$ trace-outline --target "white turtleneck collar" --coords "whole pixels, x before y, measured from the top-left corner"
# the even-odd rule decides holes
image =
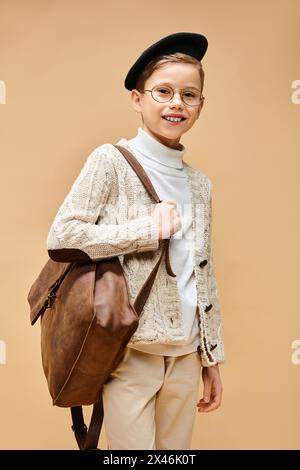
[[[183,164],[182,160],[186,149],[184,145],[180,144],[182,148],[181,150],[171,148],[163,144],[156,139],[140,127],[139,126],[137,135],[132,139],[128,140],[129,145],[138,149],[140,153],[149,158],[162,165],[179,169],[183,169]]]

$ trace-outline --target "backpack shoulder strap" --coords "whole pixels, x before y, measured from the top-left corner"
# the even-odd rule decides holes
[[[119,145],[114,145],[121,153],[126,159],[138,176],[146,189],[156,202],[158,203],[162,202],[157,194],[157,193],[153,186],[151,181],[142,166],[133,154],[128,150],[124,147]],[[173,271],[170,263],[169,246],[169,239],[167,239],[165,244],[166,254],[166,259],[165,257],[166,265],[166,270],[170,276],[174,277],[177,275]],[[141,299],[136,299],[138,305],[142,301],[143,295]],[[154,275],[155,278],[156,271]]]
[[[132,153],[128,151],[125,147],[118,145],[114,145],[122,154],[138,176],[148,192],[153,198],[157,203],[162,202],[156,192],[147,174],[142,166],[139,162],[133,155]]]

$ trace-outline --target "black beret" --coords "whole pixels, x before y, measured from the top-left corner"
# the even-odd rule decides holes
[[[179,52],[187,54],[201,61],[206,52],[208,46],[208,42],[205,36],[197,33],[185,32],[178,32],[164,37],[147,48],[139,57],[128,72],[124,82],[125,88],[129,90],[134,89],[139,76],[148,63],[158,56]]]

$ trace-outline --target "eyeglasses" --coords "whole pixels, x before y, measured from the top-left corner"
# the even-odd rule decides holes
[[[161,103],[168,102],[173,99],[174,95],[174,91],[171,87],[167,86],[158,85],[149,90],[138,90],[142,93],[147,91],[151,92],[151,95],[154,100]],[[187,88],[183,89],[179,89],[181,98],[184,103],[188,106],[198,106],[205,98],[201,93],[201,91],[195,88]]]

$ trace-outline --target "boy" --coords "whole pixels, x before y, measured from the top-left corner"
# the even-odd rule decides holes
[[[119,255],[128,284],[130,298],[134,300],[158,258],[160,250],[159,240],[171,237],[169,248],[171,273],[166,270],[166,264],[162,262],[136,331],[129,341],[123,360],[111,375],[103,389],[104,421],[109,449],[188,449],[190,445],[196,408],[202,412],[212,411],[221,405],[222,386],[218,364],[224,361],[223,343],[220,337],[221,319],[211,245],[211,182],[207,176],[186,164],[183,159],[185,148],[180,142],[181,136],[191,128],[200,115],[204,100],[202,93],[204,76],[201,60],[207,50],[207,39],[198,33],[181,32],[164,37],[144,51],[129,71],[125,80],[125,88],[130,90],[133,108],[142,116],[143,126],[133,140],[121,139],[116,143],[127,148],[139,161],[150,178],[162,202],[155,205],[136,175],[113,145],[103,144],[92,152],[58,212],[48,235],[47,249],[76,248],[82,250],[93,260]],[[112,224],[108,214],[100,210],[107,205],[115,209],[116,224]],[[204,387],[203,397],[197,402],[201,367]],[[130,210],[137,207],[142,208],[142,215],[137,217]]]

